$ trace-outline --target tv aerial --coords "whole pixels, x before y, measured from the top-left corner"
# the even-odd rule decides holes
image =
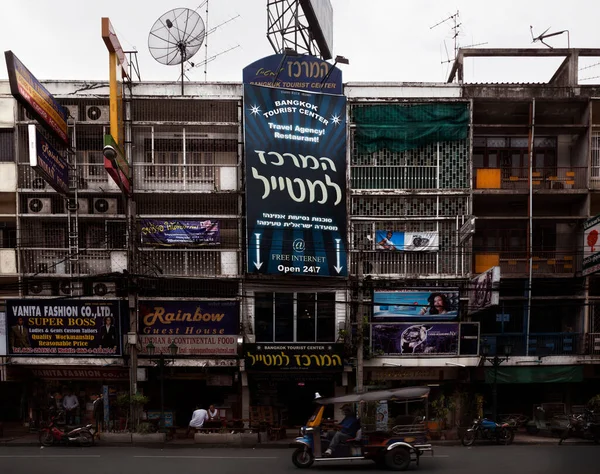
[[[536,37],[534,37],[533,30],[533,26],[530,25],[530,30],[532,38],[532,43],[540,42],[549,48],[553,50],[553,47],[545,42],[544,39],[560,35],[567,32],[567,38],[568,48],[570,48],[570,37],[569,30],[564,30],[551,33],[547,33],[550,29],[550,27],[548,28],[542,33]]]
[[[177,8],[164,13],[152,26],[148,39],[148,46],[151,54],[156,61],[165,65],[181,65],[181,94],[184,95],[184,82],[185,76],[184,63],[193,57],[200,49],[205,38],[206,32],[205,24],[200,15],[194,10],[183,8]]]

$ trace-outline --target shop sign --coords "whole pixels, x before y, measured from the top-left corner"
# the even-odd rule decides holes
[[[248,273],[254,273],[298,276],[344,276],[348,275],[346,249],[346,97],[340,96],[244,85],[244,132],[246,164],[247,252]]]
[[[307,370],[314,371],[324,371],[339,372],[343,371],[343,358],[344,344],[244,344],[244,353],[245,367],[247,371],[303,371]]]
[[[413,369],[409,368],[405,369],[380,369],[371,370],[370,379],[378,381],[395,380],[440,380],[440,370],[433,368],[419,368]]]
[[[129,371],[124,368],[110,368],[66,367],[49,367],[47,368],[35,367],[30,369],[35,377],[43,379],[66,380],[129,380]]]
[[[9,356],[27,356],[32,355],[55,356],[121,356],[120,301],[53,300],[18,299],[6,301],[8,352]]]
[[[403,323],[373,325],[371,338],[373,352],[388,355],[401,355],[405,356],[424,355],[458,355],[458,349],[459,327],[458,323],[423,323],[419,324]]]
[[[28,125],[29,150],[30,166],[53,188],[59,193],[66,195],[69,193],[69,165],[67,159],[60,154],[43,136],[37,129],[35,125]]]
[[[169,344],[174,342],[178,347],[177,355],[190,356],[188,355],[203,356],[211,355],[230,356],[237,356],[237,335],[239,331],[239,303],[235,301],[169,301],[160,300],[140,302],[139,310],[141,354],[147,353],[146,347],[151,341],[155,348],[155,352],[169,354]]]
[[[169,220],[147,219],[142,221],[141,232],[141,240],[142,244],[171,247],[176,246],[181,246],[185,247],[194,246],[212,246],[220,244],[220,234],[219,221],[213,220],[194,221],[180,220]]]

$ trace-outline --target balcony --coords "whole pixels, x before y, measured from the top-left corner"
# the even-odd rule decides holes
[[[401,189],[409,189],[413,190],[424,189],[438,189],[438,166],[383,166],[365,165],[363,166],[351,166],[351,188],[357,190],[361,189],[368,190]]]
[[[178,276],[187,277],[191,276],[216,277],[234,277],[239,276],[239,252],[235,250],[192,250],[184,249],[178,250],[174,249],[162,250],[144,250],[141,251],[143,257],[139,259],[138,264],[143,265],[145,261],[147,266],[155,269],[164,276]]]
[[[238,177],[238,167],[234,165],[194,164],[135,164],[134,169],[135,191],[162,191],[201,192],[234,191],[239,190]]]
[[[566,190],[587,190],[588,185],[587,180],[587,167],[550,167],[548,168],[534,168],[532,175],[532,189],[537,190],[559,191]],[[475,189],[527,190],[529,189],[529,168],[510,167],[512,168],[475,168]]]
[[[458,254],[455,249],[443,251],[433,252],[399,252],[373,251],[351,252],[350,270],[351,274],[359,274],[359,270],[365,275],[383,276],[388,275],[418,275],[422,277],[429,275],[466,275],[469,271],[468,264],[471,257],[466,254]]]
[[[587,336],[588,337],[587,344],[587,354],[600,356],[600,333],[588,333]]]
[[[40,276],[69,276],[70,272],[69,249],[64,249],[29,248],[25,249],[21,249],[22,274]],[[85,250],[80,252],[75,261],[74,273],[84,275],[92,275],[109,273],[114,271],[111,256],[114,252],[106,250]],[[116,251],[117,253],[122,254],[122,251]]]
[[[481,334],[481,341],[486,341],[490,347],[490,355],[503,355],[505,345],[512,345],[511,356],[559,356],[580,355],[586,352],[584,335],[575,333],[555,333],[551,334],[533,333],[529,337],[529,354],[526,354],[526,336],[523,334]],[[600,334],[598,336],[598,353],[600,353]]]
[[[531,270],[534,275],[545,274],[572,275],[580,270],[581,263],[576,251],[568,252],[539,251],[533,253]],[[525,251],[518,252],[475,252],[475,273],[481,273],[494,266],[500,266],[502,274],[525,274],[529,273],[529,259]]]

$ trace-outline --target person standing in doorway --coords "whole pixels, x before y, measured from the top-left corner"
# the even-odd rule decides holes
[[[74,425],[76,411],[79,406],[79,402],[78,397],[74,394],[68,389],[65,396],[63,398],[63,407],[65,410],[65,423],[68,425]]]
[[[186,439],[189,435],[190,431],[195,430],[193,431],[200,429],[204,427],[204,423],[208,420],[208,412],[202,408],[198,405],[193,413],[192,418],[189,424],[188,428],[186,432]]]

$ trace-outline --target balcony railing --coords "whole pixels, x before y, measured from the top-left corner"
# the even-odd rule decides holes
[[[455,250],[450,251],[428,252],[403,252],[373,251],[351,252],[350,272],[355,275],[361,272],[365,275],[436,275],[440,274],[455,275],[461,275],[469,272],[468,264],[471,257],[464,254],[457,254]]]
[[[591,355],[600,355],[600,333],[590,333],[586,336],[588,336],[587,345],[587,350],[586,352]]]
[[[379,166],[368,165],[364,166],[351,166],[351,183],[352,189],[434,189],[438,188],[438,168],[435,166],[423,166],[419,167],[411,166]]]
[[[551,190],[560,191],[566,189],[587,189],[588,185],[587,180],[587,167],[550,167],[546,168],[534,168],[532,175],[532,188],[536,190]],[[525,190],[529,189],[529,167],[508,167],[506,168],[475,168],[475,189],[511,189],[509,190],[521,189]]]
[[[194,164],[135,164],[135,190],[145,190],[149,191],[160,190],[199,191],[235,191],[239,189],[238,178],[238,167],[234,165]]]
[[[70,266],[69,253],[68,249],[21,249],[22,273],[32,275],[46,276],[50,275],[55,276],[66,276],[70,274]],[[75,261],[74,274],[89,274],[91,275],[109,273],[111,272],[111,252],[106,250],[85,250],[80,253]]]
[[[529,354],[526,354],[526,336],[523,334],[481,334],[481,342],[485,341],[490,347],[490,355],[504,355],[504,346],[511,345],[512,347],[511,356],[523,356],[527,355],[532,356],[569,355],[579,355],[585,353],[584,335],[575,333],[564,333],[546,334],[532,333],[529,337]]]
[[[541,251],[533,253],[531,270],[533,274],[547,274],[551,273],[568,275],[580,271],[581,262],[576,252],[562,252]],[[502,274],[507,273],[520,274],[529,272],[529,259],[525,251],[519,252],[475,252],[475,272],[480,273],[488,269],[492,266],[500,266]]]
[[[234,277],[239,275],[239,256],[237,251],[233,250],[222,251],[218,250],[178,250],[170,249],[168,250],[142,250],[143,257],[138,260],[138,264],[143,265],[145,261],[147,266],[161,272],[163,276],[232,276]]]

